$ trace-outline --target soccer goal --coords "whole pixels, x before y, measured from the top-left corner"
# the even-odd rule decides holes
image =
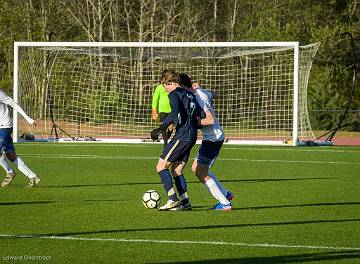
[[[37,139],[48,140],[93,140],[105,142],[123,141],[130,142],[148,141],[149,132],[159,124],[151,120],[151,105],[152,93],[163,69],[172,69],[189,74],[193,81],[200,81],[203,87],[217,92],[219,98],[214,101],[216,113],[225,131],[228,143],[262,144],[285,144],[296,145],[303,141],[315,139],[309,122],[307,106],[307,85],[313,60],[320,43],[300,47],[298,42],[175,42],[117,42],[14,42],[14,99],[33,117],[38,119],[38,126],[33,131]],[[28,128],[24,121],[14,112],[14,139],[18,140]]]

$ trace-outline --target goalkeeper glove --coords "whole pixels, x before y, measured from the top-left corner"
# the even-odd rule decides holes
[[[157,129],[152,130],[150,134],[151,138],[153,141],[157,141],[159,140],[158,138],[161,132],[161,129],[159,128],[155,128]]]

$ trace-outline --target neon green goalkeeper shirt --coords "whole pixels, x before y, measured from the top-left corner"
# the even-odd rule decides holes
[[[165,88],[162,84],[160,84],[156,86],[153,96],[152,101],[152,109],[158,109],[158,112],[161,113],[170,113],[171,111],[170,103],[169,102],[168,93]]]

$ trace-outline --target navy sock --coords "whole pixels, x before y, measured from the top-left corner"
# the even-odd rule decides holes
[[[178,199],[176,193],[174,189],[172,178],[170,173],[168,169],[161,170],[163,171],[158,172],[159,175],[163,186],[168,196],[169,200],[177,201]]]
[[[187,187],[185,177],[182,175],[178,175],[180,176],[174,177],[175,184],[180,197],[181,197],[182,203],[185,204],[189,203],[189,199],[187,193]]]

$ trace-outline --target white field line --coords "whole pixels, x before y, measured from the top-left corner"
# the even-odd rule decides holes
[[[273,248],[285,248],[289,249],[296,248],[300,249],[339,250],[347,250],[360,251],[359,247],[330,246],[297,245],[276,244],[268,243],[247,243],[237,242],[215,241],[203,241],[181,240],[165,240],[143,239],[133,239],[111,238],[92,238],[64,236],[59,236],[25,235],[18,235],[4,234],[0,234],[0,238],[25,238],[38,239],[61,240],[86,241],[109,242],[137,243],[149,243],[172,244],[189,244],[212,245],[229,246],[250,247]]]
[[[260,151],[286,151],[303,152],[307,152],[328,153],[360,153],[360,148],[357,149],[359,150],[352,150],[348,149],[344,150],[330,149],[324,149],[328,147],[303,148],[300,149],[295,147],[293,148],[294,147],[269,148],[241,147],[227,146],[225,145],[222,150],[239,150]]]
[[[20,156],[31,157],[40,157],[43,159],[98,159],[119,160],[157,160],[159,157],[151,156],[116,156],[100,155],[78,154],[23,154]],[[253,159],[231,158],[220,158],[218,160],[225,161],[229,161],[252,162],[261,162],[284,163],[299,163],[322,164],[327,164],[348,165],[360,165],[360,162],[335,161],[325,161],[303,160],[288,160],[266,159]]]
[[[290,147],[286,146],[276,147],[260,147],[262,148],[256,147],[245,147],[240,145],[239,147],[235,146],[229,146],[225,144],[222,150],[240,150],[263,151],[284,151],[307,152],[311,152],[326,153],[330,152],[335,153],[360,153],[360,147],[348,147],[344,150],[345,149],[338,150],[340,149],[329,148],[329,146],[325,146],[321,147],[322,146],[310,147]],[[147,148],[154,147],[155,144],[130,144],[118,143],[114,144],[108,143],[91,144],[91,145],[84,143],[67,143],[65,144],[59,143],[16,143],[21,145],[22,147],[26,146],[30,147],[35,146],[58,147],[101,147],[99,148],[106,147],[116,147],[118,148],[122,147],[141,148]]]

